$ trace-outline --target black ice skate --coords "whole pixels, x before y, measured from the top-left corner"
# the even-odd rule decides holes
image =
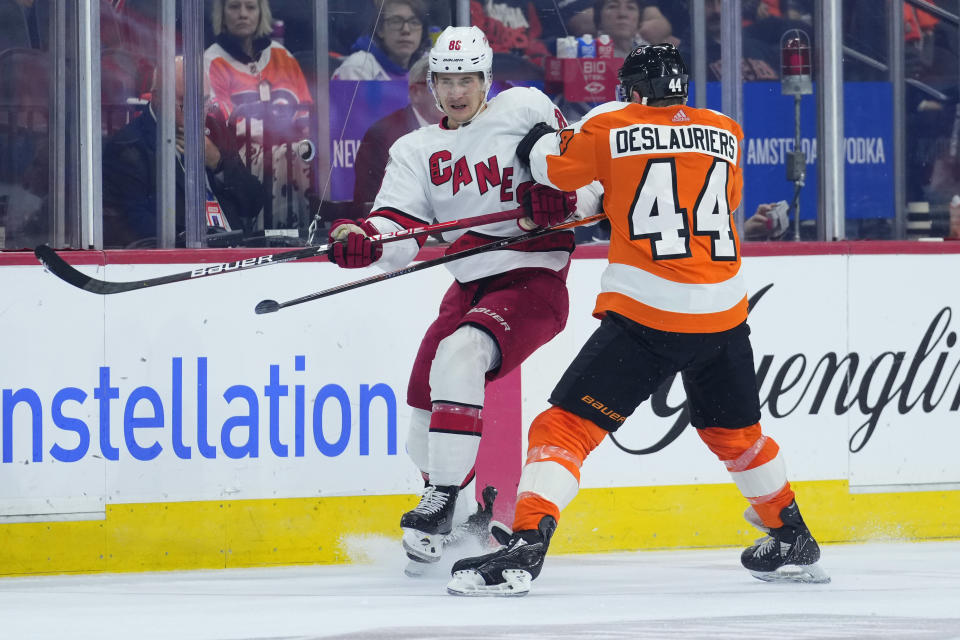
[[[804,522],[795,501],[782,510],[780,514],[783,526],[771,529],[760,525],[748,515],[747,520],[768,534],[742,552],[741,561],[744,567],[756,578],[770,582],[791,582],[828,583],[831,579],[817,563],[820,557],[820,548]]]
[[[448,594],[465,596],[523,596],[529,592],[531,581],[537,577],[541,571],[550,540],[556,528],[556,520],[550,515],[542,517],[537,530],[525,530],[514,532],[502,547],[493,553],[461,560],[454,564],[451,579],[447,586]]]
[[[400,524],[404,532],[402,541],[403,547],[408,557],[413,561],[432,563],[439,561],[442,552],[443,540],[452,531],[453,515],[459,488],[455,486],[441,486],[427,485],[417,506],[402,516]]]
[[[491,547],[490,526],[493,514],[493,505],[498,493],[497,489],[492,486],[486,486],[481,495],[483,503],[477,503],[478,509],[463,522],[453,527],[452,532],[443,539],[443,549],[454,549],[468,548],[472,546],[476,549],[474,553],[485,548]]]
[[[409,561],[404,569],[406,576],[414,578],[440,576],[447,572],[454,561],[466,555],[480,553],[497,546],[492,542],[490,530],[493,512],[493,505],[498,492],[494,486],[486,486],[482,493],[483,504],[477,502],[477,511],[468,516],[467,519],[453,526],[449,534],[442,538],[442,553],[450,562],[425,562],[420,556],[413,558],[408,551]]]

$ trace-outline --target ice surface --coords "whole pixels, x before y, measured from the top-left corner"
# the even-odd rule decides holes
[[[821,565],[833,576],[832,584],[763,584],[739,566],[739,549],[646,552],[550,557],[529,596],[518,598],[459,598],[445,594],[445,576],[412,580],[402,575],[403,560],[398,543],[370,539],[353,541],[353,550],[366,552],[367,564],[162,573],[0,578],[0,639],[226,639],[333,638],[406,640],[460,638],[481,640],[518,639],[649,639],[850,638],[960,639],[960,541],[825,546]]]

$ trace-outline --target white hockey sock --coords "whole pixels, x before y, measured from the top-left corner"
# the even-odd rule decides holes
[[[499,364],[500,354],[498,345],[490,335],[474,326],[460,326],[455,332],[441,341],[431,366],[429,380],[432,403],[446,402],[483,407],[487,371]]]
[[[406,443],[406,450],[410,458],[422,473],[426,475],[429,464],[428,435],[431,412],[411,407],[411,418]]]
[[[453,527],[466,521],[471,515],[477,511],[478,507],[476,496],[476,478],[475,473],[471,470],[469,482],[462,486],[458,494],[453,517]]]
[[[460,485],[475,466],[482,428],[481,411],[483,403],[487,372],[500,362],[499,347],[490,335],[474,326],[462,326],[440,342],[431,366],[430,379],[431,397],[433,404],[428,437],[428,472],[432,485]]]
[[[433,409],[428,437],[429,476],[431,484],[442,486],[455,485],[459,486],[471,471],[475,463],[480,441],[482,426],[479,408],[446,403],[436,402]]]

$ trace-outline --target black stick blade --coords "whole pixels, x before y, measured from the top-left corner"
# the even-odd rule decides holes
[[[35,256],[43,265],[50,272],[62,280],[78,288],[86,290],[92,279],[70,265],[61,257],[48,245],[40,245],[35,248]]]
[[[126,292],[150,286],[184,279],[185,274],[180,274],[173,276],[163,276],[159,278],[130,282],[113,282],[101,280],[88,276],[78,270],[68,263],[48,245],[40,245],[34,250],[35,255],[48,271],[62,280],[78,288],[95,294],[104,295]]]
[[[274,300],[266,299],[258,303],[255,308],[255,313],[259,315],[276,312],[281,308],[279,303]]]

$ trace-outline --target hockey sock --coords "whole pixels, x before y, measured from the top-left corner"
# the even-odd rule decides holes
[[[478,509],[478,505],[476,495],[476,478],[475,467],[472,467],[460,486],[460,490],[458,494],[453,518],[454,526],[463,522]]]
[[[580,467],[588,455],[603,439],[608,433],[590,421],[557,407],[553,407],[538,415],[530,426],[527,457],[518,486],[517,502],[513,527],[514,531],[536,529],[543,515],[550,515],[558,521],[560,512],[565,508],[578,492],[580,479]]]
[[[462,485],[474,467],[479,446],[482,429],[481,411],[479,407],[439,402],[434,402],[431,417],[428,438],[429,463],[427,470],[431,484],[438,486]]]
[[[407,454],[421,472],[425,482],[429,483],[429,478],[426,470],[429,462],[428,449],[428,437],[431,412],[411,406],[411,418],[406,443]]]
[[[739,429],[711,428],[697,429],[697,433],[715,455],[723,462],[741,493],[753,507],[765,526],[776,529],[784,525],[779,512],[794,500],[794,494],[786,477],[786,468],[777,443],[771,438],[762,434],[760,426],[758,422],[750,427]]]
[[[474,326],[464,324],[440,342],[431,365],[429,380],[432,403],[427,445],[428,463],[425,469],[429,474],[431,483],[438,486],[461,485],[475,465],[482,429],[481,409],[484,401],[486,373],[500,362],[499,346],[490,335]]]

